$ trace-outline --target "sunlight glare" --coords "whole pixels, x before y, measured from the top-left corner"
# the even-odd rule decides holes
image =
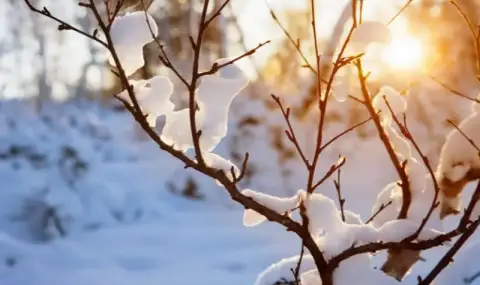
[[[393,69],[404,70],[418,70],[422,68],[423,54],[423,50],[421,42],[414,37],[405,35],[400,37],[394,37],[390,43],[383,49],[382,56],[383,60]]]

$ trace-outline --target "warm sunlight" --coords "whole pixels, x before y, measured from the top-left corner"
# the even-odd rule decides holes
[[[394,69],[407,70],[417,70],[421,68],[422,64],[423,51],[421,42],[415,38],[410,36],[404,36],[400,37],[394,37],[390,43],[385,47],[382,53],[382,57],[390,67]]]
[[[404,70],[417,70],[421,69],[422,65],[423,53],[423,48],[421,42],[417,39],[409,35],[403,35],[399,36],[397,35],[392,38],[390,43],[383,49],[382,53],[382,57],[385,62],[393,69]]]

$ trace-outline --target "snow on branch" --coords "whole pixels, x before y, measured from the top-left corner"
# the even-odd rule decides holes
[[[51,14],[47,8],[37,9],[28,0],[24,0],[29,9],[57,22],[60,30],[74,31],[101,44],[109,54],[109,60],[125,90],[116,96],[150,138],[162,149],[191,168],[213,179],[225,189],[233,200],[245,208],[243,221],[246,226],[254,226],[268,220],[279,224],[297,235],[302,244],[302,252],[299,256],[284,260],[270,267],[259,276],[256,285],[271,285],[279,276],[296,268],[295,281],[301,280],[302,285],[349,285],[361,281],[370,284],[390,284],[392,279],[379,271],[372,269],[371,254],[383,250],[388,250],[389,258],[383,268],[386,273],[400,280],[420,257],[420,251],[444,245],[459,237],[438,264],[419,284],[430,284],[480,224],[478,217],[471,217],[480,194],[480,182],[456,228],[448,231],[438,229],[438,219],[434,219],[438,195],[442,198],[439,218],[458,211],[458,198],[466,183],[480,178],[480,159],[477,146],[480,142],[478,105],[474,107],[474,113],[459,125],[448,137],[442,150],[440,165],[435,173],[409,131],[405,119],[403,125],[397,117],[407,109],[405,98],[391,87],[384,86],[373,99],[362,64],[362,57],[370,43],[387,43],[391,36],[388,27],[379,22],[363,21],[363,1],[352,0],[345,10],[341,26],[352,16],[353,22],[347,36],[338,49],[335,60],[331,51],[337,51],[337,34],[327,52],[327,60],[322,61],[316,26],[315,0],[310,1],[312,14],[311,25],[315,50],[315,64],[305,61],[315,76],[315,102],[318,107],[314,149],[308,152],[301,148],[291,121],[289,108],[273,96],[280,108],[287,125],[286,135],[297,151],[305,167],[307,178],[305,190],[299,190],[294,196],[282,198],[247,189],[240,191],[238,184],[244,176],[248,161],[248,153],[240,169],[230,161],[214,153],[215,148],[227,134],[228,114],[231,102],[249,83],[248,78],[234,63],[254,53],[267,43],[262,43],[250,51],[229,59],[219,59],[208,70],[200,70],[201,51],[205,32],[227,4],[227,0],[214,12],[208,15],[209,0],[204,1],[196,35],[189,38],[193,51],[191,77],[183,78],[157,39],[158,28],[153,18],[145,11],[133,12],[119,16],[120,8],[110,11],[106,21],[100,13],[96,1],[86,0],[79,5],[92,13],[99,27],[99,32],[89,33],[72,26]],[[345,209],[338,177],[336,185],[340,203],[340,210],[333,200],[320,193],[324,182],[343,166],[347,159],[340,157],[320,179],[317,168],[322,152],[339,138],[370,120],[374,123],[378,135],[397,173],[399,180],[388,184],[381,192],[372,211],[372,217],[364,224],[359,217]],[[346,101],[350,87],[335,79],[342,68],[351,68],[355,66],[363,99],[356,99],[367,108],[370,117],[359,124],[353,126],[326,142],[324,135],[329,98],[332,94],[340,101]],[[144,64],[142,46],[154,40],[160,48],[159,58],[184,84],[188,92],[188,108],[176,111],[170,97],[174,90],[170,78],[159,76],[137,81],[128,78]],[[165,116],[165,125],[160,133],[154,128],[158,116]],[[423,165],[412,157],[412,145],[419,154]],[[359,53],[345,56],[349,44]],[[408,256],[408,264],[401,260],[399,270],[396,258]],[[303,55],[299,45],[289,37],[299,53]],[[324,64],[333,60],[331,71]],[[193,157],[185,152],[193,148]],[[398,131],[391,125],[392,120],[396,123]]]

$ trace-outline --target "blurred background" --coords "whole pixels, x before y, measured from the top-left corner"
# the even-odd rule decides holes
[[[196,229],[199,235],[211,236],[212,224],[223,225],[219,215],[205,212],[237,208],[213,182],[191,171],[156,148],[135,124],[128,114],[112,96],[120,91],[120,84],[110,71],[105,51],[95,43],[68,31],[58,32],[57,24],[28,10],[24,2],[19,0],[1,0],[0,5],[0,213],[0,252],[8,269],[40,257],[29,248],[34,244],[56,244],[55,250],[44,250],[44,275],[29,267],[31,273],[40,276],[36,283],[9,270],[1,284],[41,284],[62,280],[55,270],[54,260],[70,260],[72,273],[79,264],[109,264],[113,259],[120,278],[107,284],[125,284],[140,277],[126,274],[144,269],[159,261],[145,252],[160,252],[164,258],[177,254],[175,246],[147,247],[141,249],[144,255],[135,259],[128,252],[118,258],[114,243],[110,251],[104,248],[107,240],[127,235],[128,241],[118,241],[117,247],[128,247],[149,235],[162,240],[170,226],[178,227],[178,246],[191,242],[183,232],[190,228],[195,214],[207,230]],[[206,33],[202,53],[202,68],[209,68],[216,59],[239,56],[268,39],[272,43],[237,63],[251,79],[250,85],[235,99],[230,111],[229,134],[215,151],[239,165],[246,150],[251,158],[243,186],[281,195],[290,195],[305,186],[305,175],[298,157],[284,134],[285,124],[270,94],[278,94],[292,109],[293,121],[303,146],[311,156],[318,112],[314,105],[315,80],[296,49],[285,35],[278,23],[298,42],[306,58],[313,62],[310,1],[264,0],[232,0]],[[386,84],[408,95],[408,118],[413,134],[435,166],[446,134],[452,129],[445,119],[458,123],[470,113],[471,102],[455,95],[442,84],[474,99],[479,91],[475,50],[471,34],[462,16],[448,1],[414,0],[389,26],[392,31],[392,40],[387,46],[375,47],[372,58],[365,59],[372,94]],[[330,167],[340,153],[349,159],[343,174],[348,208],[368,219],[375,198],[384,185],[397,178],[382,149],[372,124],[366,124],[343,138],[322,158],[319,173]],[[149,11],[159,26],[159,37],[173,63],[186,75],[190,70],[192,54],[188,36],[195,35],[203,2],[196,0],[157,0],[149,4]],[[238,255],[234,261],[210,259],[228,267],[212,266],[197,283],[190,283],[192,276],[183,276],[173,284],[223,284],[215,277],[239,275],[238,284],[250,284],[259,271],[275,258],[293,250],[277,246],[249,268]],[[348,1],[317,0],[317,26],[321,51],[333,43],[333,30],[345,38],[351,23]],[[326,136],[332,136],[367,118],[365,107],[352,100],[341,103],[332,99],[327,115]],[[51,13],[87,32],[96,29],[94,19],[73,0],[31,0],[36,7],[47,6]],[[145,66],[136,72],[135,78],[149,78],[157,74],[168,75],[175,83],[174,103],[178,109],[186,107],[186,93],[180,82],[158,60],[159,49],[154,42],[144,47]],[[389,23],[408,1],[402,0],[369,0],[364,2],[364,19]],[[457,2],[471,23],[479,23],[480,2],[476,0],[462,0]],[[99,282],[90,271],[75,271],[79,282]],[[169,280],[174,262],[153,275],[156,279]],[[358,93],[355,76],[345,74],[351,84],[352,97]],[[134,1],[129,1],[125,11],[139,10],[143,7]],[[245,242],[241,239],[234,245],[225,245],[225,250],[241,248]],[[328,195],[334,195],[333,182],[321,189]],[[212,0],[210,13],[224,3],[220,0]],[[242,228],[238,219],[235,226],[226,226],[232,233]],[[79,244],[86,248],[81,258],[75,251]],[[276,231],[273,238],[281,245],[284,241]],[[104,231],[121,225],[124,232]],[[266,236],[244,238],[264,242]],[[151,284],[148,275],[138,284]],[[69,246],[58,240],[69,240]],[[241,220],[235,211],[231,215]]]

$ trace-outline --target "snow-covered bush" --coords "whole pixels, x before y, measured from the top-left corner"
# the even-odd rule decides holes
[[[222,11],[225,5],[209,12],[209,1],[204,2],[197,32],[191,39],[193,52],[191,77],[184,77],[177,70],[157,38],[158,28],[147,11],[119,14],[120,10],[114,10],[105,20],[100,14],[95,1],[82,2],[80,6],[93,13],[99,27],[100,36],[79,30],[52,15],[47,9],[39,10],[25,0],[31,10],[57,21],[62,29],[79,32],[104,46],[109,53],[110,61],[125,90],[116,96],[155,144],[189,168],[204,174],[223,187],[233,200],[245,207],[243,222],[247,226],[256,226],[267,220],[281,225],[298,236],[302,245],[301,254],[281,261],[265,270],[258,278],[256,285],[268,285],[280,282],[307,285],[344,285],[358,283],[360,279],[365,284],[390,284],[401,280],[421,257],[421,252],[450,242],[451,247],[426,276],[419,278],[419,284],[431,284],[480,224],[478,217],[471,217],[480,193],[479,185],[457,226],[452,229],[444,230],[439,220],[458,210],[456,200],[466,182],[478,179],[479,158],[476,145],[480,143],[476,129],[478,118],[477,114],[472,115],[449,136],[442,152],[440,166],[436,172],[412,135],[403,116],[408,108],[405,94],[385,85],[374,97],[369,90],[368,76],[362,63],[365,57],[376,56],[369,50],[370,44],[384,44],[390,40],[390,31],[387,25],[376,21],[362,21],[362,6],[353,1],[345,8],[345,14],[352,16],[352,25],[346,38],[340,46],[332,45],[337,54],[321,61],[320,54],[315,54],[316,62],[312,65],[305,57],[305,64],[313,74],[319,110],[315,123],[314,150],[306,150],[299,142],[295,126],[291,119],[291,109],[278,97],[271,95],[286,123],[286,137],[291,143],[303,165],[307,183],[305,188],[283,198],[249,189],[242,189],[240,183],[247,174],[249,154],[244,154],[242,163],[237,165],[217,154],[217,146],[227,133],[229,108],[234,97],[248,85],[248,79],[235,62],[256,52],[263,44],[238,57],[218,59],[208,70],[200,69],[202,38],[209,25]],[[372,210],[372,217],[364,222],[358,215],[345,209],[341,190],[340,171],[349,158],[342,156],[334,159],[324,174],[317,166],[321,156],[328,147],[353,129],[371,122],[399,179],[387,185],[380,194]],[[327,140],[325,136],[326,115],[332,93],[340,103],[348,99],[351,86],[342,86],[342,79],[337,78],[343,68],[357,76],[358,87],[352,99],[363,105],[370,117]],[[188,92],[188,108],[177,110],[170,99],[174,86],[168,77],[156,76],[138,82],[129,77],[144,64],[142,47],[153,40],[158,44],[160,61],[176,75]],[[318,191],[335,172],[338,176],[335,181],[338,203]],[[386,250],[388,256],[380,270],[375,269],[373,261],[375,253]],[[155,128],[158,116],[166,121],[161,131]],[[319,50],[318,42],[314,41],[315,51]],[[437,204],[441,202],[441,212],[437,212]],[[70,150],[67,157],[75,157]],[[312,0],[312,12],[315,4]]]

